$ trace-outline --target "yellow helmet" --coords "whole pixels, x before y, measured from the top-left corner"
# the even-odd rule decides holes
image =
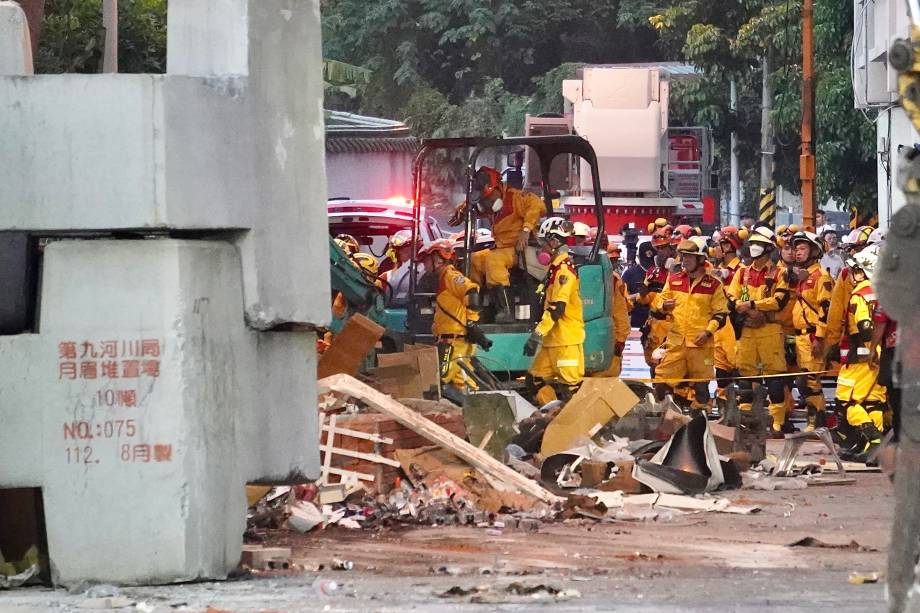
[[[352,259],[359,268],[368,273],[375,276],[377,275],[379,268],[379,264],[376,258],[368,254],[360,252],[357,252],[351,255]]]
[[[348,234],[339,234],[334,239],[335,243],[348,255],[353,255],[359,251],[360,246],[357,240],[352,236]]]

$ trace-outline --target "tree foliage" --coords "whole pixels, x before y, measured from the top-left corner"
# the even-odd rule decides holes
[[[769,77],[774,89],[771,115],[776,136],[774,180],[795,194],[799,192],[799,170],[801,110],[801,0],[748,0],[744,2],[717,3],[694,0],[676,0],[649,20],[659,33],[659,46],[671,58],[682,58],[699,66],[704,79],[672,89],[672,118],[713,126],[720,157],[727,161],[731,129],[737,130],[739,160],[745,185],[757,186],[759,182],[760,128],[762,58],[768,54],[772,68]],[[853,7],[845,3],[818,2],[815,9],[816,131],[817,184],[819,201],[835,200],[841,205],[855,205],[863,210],[875,208],[876,176],[873,123],[854,107],[849,61],[853,24]],[[729,113],[729,83],[734,78],[739,97],[737,113]],[[757,189],[748,189],[745,198],[748,209],[752,211]],[[721,173],[727,175],[727,163]]]
[[[655,36],[647,22],[653,3],[636,0],[528,0],[498,3],[491,0],[383,0],[370,4],[362,0],[322,0],[325,57],[365,67],[373,73],[351,110],[408,120],[423,136],[471,133],[472,128],[520,133],[524,112],[561,111],[561,77],[572,74],[577,63],[622,62],[656,59]]]
[[[38,53],[35,59],[36,73],[96,73],[101,71],[105,35],[102,23],[102,0],[56,0],[47,3]],[[166,0],[119,0],[119,71],[129,73],[163,73],[166,68]]]

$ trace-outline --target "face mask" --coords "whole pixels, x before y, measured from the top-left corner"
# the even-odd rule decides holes
[[[665,262],[663,268],[670,271],[674,270],[678,266],[678,262],[674,257],[669,257]]]
[[[551,255],[548,253],[542,251],[538,253],[537,258],[538,261],[541,266],[547,266],[551,263],[552,259]]]
[[[757,258],[761,256],[765,251],[765,247],[761,245],[757,244],[749,244],[749,250],[750,254],[753,258]]]

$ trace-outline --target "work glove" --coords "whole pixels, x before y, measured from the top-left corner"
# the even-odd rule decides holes
[[[541,335],[535,332],[529,337],[524,346],[523,355],[527,357],[531,357],[535,356],[542,343],[543,339]]]
[[[485,334],[479,326],[474,322],[468,322],[466,326],[466,336],[468,341],[477,345],[478,345],[487,351],[492,347],[493,343]]]

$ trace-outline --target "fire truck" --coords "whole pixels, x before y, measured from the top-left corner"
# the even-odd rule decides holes
[[[673,224],[685,223],[710,228],[719,223],[719,195],[712,170],[713,162],[711,132],[707,127],[668,127],[669,74],[663,68],[591,66],[581,69],[577,79],[563,81],[564,113],[525,117],[525,133],[529,136],[577,134],[590,142],[598,156],[605,222],[608,233],[621,233],[620,229],[631,223],[633,228],[641,228],[658,218],[665,218]],[[550,174],[550,189],[558,194],[558,208],[570,219],[596,226],[592,178],[585,163],[569,159],[557,159]],[[539,169],[527,153],[524,160],[524,182],[527,189],[540,190]]]

